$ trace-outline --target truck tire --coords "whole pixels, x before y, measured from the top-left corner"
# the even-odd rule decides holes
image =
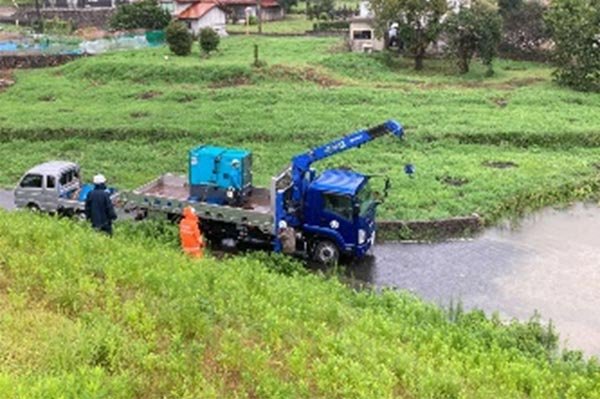
[[[337,245],[331,241],[328,240],[318,241],[314,249],[312,259],[320,264],[329,265],[334,265],[338,263],[340,254]]]

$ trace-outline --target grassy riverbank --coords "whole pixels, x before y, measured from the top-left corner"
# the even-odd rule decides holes
[[[561,357],[556,351],[556,337],[537,323],[504,325],[484,317],[480,313],[444,312],[405,294],[354,292],[335,281],[304,273],[285,259],[236,258],[218,262],[210,259],[195,264],[163,244],[129,237],[109,240],[71,222],[26,214],[0,214],[0,364],[0,390],[8,397],[125,397],[311,397],[342,397],[497,398],[600,397],[600,372],[597,363],[584,363],[573,353]],[[293,272],[291,277],[269,271],[264,262]]]

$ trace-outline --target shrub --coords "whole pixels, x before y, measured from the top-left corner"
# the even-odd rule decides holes
[[[157,2],[153,0],[143,0],[139,2],[128,4],[123,4],[118,7],[116,12],[111,19],[110,26],[115,29],[127,30],[138,29],[156,30],[163,29],[168,25],[171,20],[171,16],[169,12],[159,6]]]
[[[192,43],[192,36],[185,25],[183,23],[176,21],[172,21],[168,26],[166,30],[166,41],[168,45],[170,50],[175,54],[181,56],[186,56],[191,53]]]
[[[201,50],[207,54],[217,50],[220,42],[220,38],[217,32],[211,28],[208,27],[201,30],[199,34],[199,43]]]
[[[558,68],[554,73],[556,80],[560,83],[584,91],[600,91],[600,0],[555,0],[551,5],[546,20],[549,25],[555,45],[554,57]]]

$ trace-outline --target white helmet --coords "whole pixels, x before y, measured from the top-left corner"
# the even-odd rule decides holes
[[[106,183],[106,179],[105,176],[101,174],[98,174],[93,177],[93,183],[97,185]]]

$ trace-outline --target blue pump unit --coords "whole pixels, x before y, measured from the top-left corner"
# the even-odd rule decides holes
[[[190,199],[198,201],[217,204],[240,205],[252,189],[252,152],[245,150],[204,145],[193,149],[189,153],[189,173]]]

